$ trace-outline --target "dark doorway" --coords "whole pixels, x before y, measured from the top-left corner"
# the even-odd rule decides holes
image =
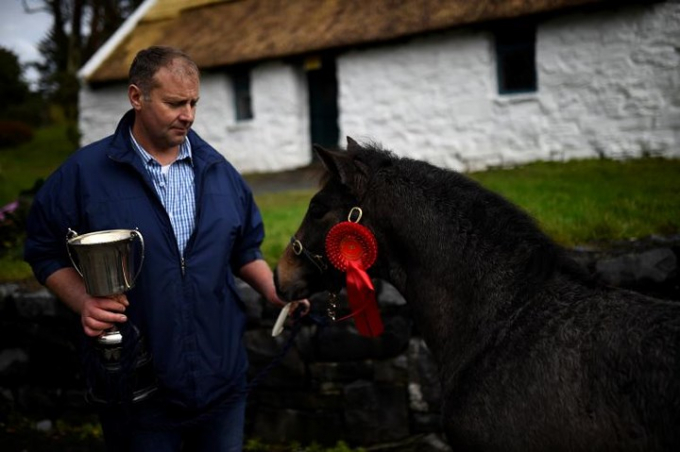
[[[337,147],[339,138],[338,117],[338,93],[335,58],[329,57],[320,57],[318,58],[308,58],[305,62],[309,94],[310,124],[311,140],[313,144],[317,144],[327,147]]]

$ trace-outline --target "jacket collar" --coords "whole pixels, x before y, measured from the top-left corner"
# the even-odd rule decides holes
[[[130,136],[130,129],[134,123],[135,115],[135,111],[131,108],[121,119],[112,137],[111,144],[109,151],[109,157],[116,161],[132,164],[134,166],[143,169],[141,160],[134,149]],[[221,160],[221,155],[216,152],[210,152],[211,148],[193,129],[189,131],[188,136],[192,151],[192,159],[195,165],[203,166]]]

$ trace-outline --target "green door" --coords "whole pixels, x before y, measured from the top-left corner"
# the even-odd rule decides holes
[[[312,144],[316,144],[326,147],[337,147],[339,139],[338,116],[338,107],[337,100],[338,94],[335,59],[330,56],[312,60],[313,64],[306,65],[309,94],[310,126]]]

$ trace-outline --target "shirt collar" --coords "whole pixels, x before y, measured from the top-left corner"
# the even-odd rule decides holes
[[[133,146],[144,163],[148,165],[151,164],[158,164],[155,158],[144,149],[136,140],[132,132],[132,130],[130,127],[129,132],[130,136]],[[187,160],[187,162],[193,166],[191,145],[188,137],[185,137],[184,141],[180,144],[179,153],[176,161],[182,161]]]

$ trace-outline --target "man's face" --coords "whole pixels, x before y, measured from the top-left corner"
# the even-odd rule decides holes
[[[150,147],[149,151],[162,151],[173,148],[181,144],[187,135],[195,119],[196,107],[199,97],[199,79],[197,74],[189,70],[180,62],[176,61],[169,67],[161,68],[155,75],[156,86],[146,97],[135,85],[131,85],[129,92],[131,102],[136,112],[136,124],[135,131],[142,135],[136,138],[141,141],[143,146]]]

